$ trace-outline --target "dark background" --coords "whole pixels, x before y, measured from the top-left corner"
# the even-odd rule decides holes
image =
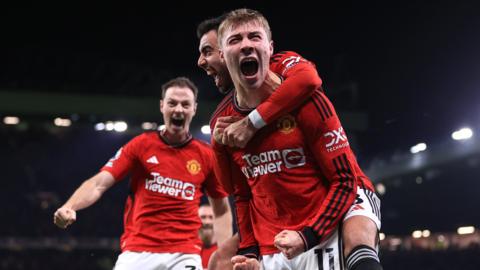
[[[387,189],[382,196],[382,233],[409,238],[413,230],[429,229],[433,233],[455,233],[457,226],[479,226],[480,155],[478,137],[480,126],[480,5],[474,1],[353,1],[308,3],[301,1],[285,2],[177,2],[149,4],[139,2],[119,3],[70,2],[66,4],[40,3],[23,3],[0,7],[0,92],[55,94],[134,98],[158,99],[161,84],[176,76],[188,76],[200,87],[199,106],[205,108],[191,132],[204,139],[197,129],[222,98],[209,78],[197,67],[198,49],[196,27],[201,21],[235,8],[246,7],[260,10],[270,22],[276,51],[294,50],[315,63],[329,95],[344,122],[352,121],[345,113],[365,115],[368,121],[362,128],[345,125],[360,163],[375,183],[382,183]],[[66,113],[75,123],[69,128],[55,128],[47,125],[56,112],[38,114],[0,108],[0,116],[19,115],[28,126],[20,128],[0,124],[1,205],[0,247],[0,269],[55,269],[70,264],[69,269],[108,269],[118,253],[118,247],[105,248],[100,245],[102,238],[117,239],[122,231],[122,209],[129,185],[124,181],[105,194],[101,201],[78,214],[78,222],[67,231],[61,231],[52,225],[52,215],[80,183],[95,173],[119,147],[141,131],[137,130],[121,134],[94,131],[92,127],[103,115]],[[432,261],[445,260],[430,269],[446,269],[460,260],[474,269],[476,264],[460,252],[427,253],[387,252],[385,258],[386,269],[424,269]],[[466,125],[473,129],[474,135],[470,141],[460,145],[449,138],[453,131]],[[409,153],[410,147],[420,142],[428,143],[428,151],[415,156]],[[70,243],[70,239],[93,239],[94,248]],[[142,117],[130,115],[120,107],[117,112],[128,120],[140,122]],[[399,165],[415,163],[419,158],[427,164],[420,167]]]

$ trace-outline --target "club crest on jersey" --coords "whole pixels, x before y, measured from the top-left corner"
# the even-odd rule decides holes
[[[290,133],[294,130],[296,126],[296,122],[294,117],[291,115],[287,114],[279,119],[277,122],[277,127],[279,131],[285,134],[289,134]]]
[[[201,166],[199,162],[196,160],[195,159],[187,161],[186,167],[189,172],[193,175],[194,175],[198,174],[201,170]]]

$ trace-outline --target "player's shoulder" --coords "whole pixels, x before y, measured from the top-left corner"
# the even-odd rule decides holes
[[[296,65],[301,63],[312,64],[314,64],[304,58],[299,54],[297,52],[291,51],[283,51],[273,55],[270,59],[270,69],[274,72],[278,74],[282,75],[289,69]]]
[[[158,132],[156,131],[148,131],[139,134],[132,138],[132,139],[127,143],[136,148],[142,148],[148,144],[148,143],[153,141],[156,138],[158,138]]]
[[[154,140],[158,139],[159,134],[158,131],[146,131],[134,137],[133,140],[142,141]]]
[[[210,119],[210,127],[213,128],[218,117],[223,116],[227,113],[229,106],[230,108],[233,104],[234,91],[233,90],[226,94],[226,95],[223,99],[217,106]]]
[[[283,51],[273,54],[270,59],[270,64],[276,63],[282,60],[284,60],[290,57],[302,57],[299,53],[292,51]]]

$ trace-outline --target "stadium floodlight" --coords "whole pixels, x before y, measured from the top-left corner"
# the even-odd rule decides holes
[[[473,130],[467,127],[466,128],[462,128],[453,132],[451,135],[452,139],[457,140],[465,140],[470,139],[473,135]]]
[[[411,147],[410,150],[411,153],[414,154],[424,151],[428,148],[427,147],[426,143],[425,143],[421,142],[423,143],[418,143],[418,144]]]
[[[471,234],[475,232],[475,227],[473,226],[466,226],[464,227],[460,227],[457,229],[457,233],[460,235]]]
[[[126,122],[122,121],[115,121],[113,125],[113,129],[117,132],[123,132],[127,130],[128,126]]]
[[[5,116],[3,120],[4,124],[9,125],[15,125],[19,124],[20,120],[19,117],[13,116]]]
[[[422,237],[429,237],[431,233],[429,230],[423,230],[422,233]]]
[[[412,237],[415,238],[421,238],[422,236],[422,231],[420,230],[416,230],[412,233]]]
[[[379,235],[379,239],[382,240],[384,240],[386,236],[384,233],[380,233]]]
[[[105,124],[105,130],[110,131],[114,130],[114,122],[110,121],[107,121]]]
[[[100,131],[105,129],[106,127],[106,125],[105,124],[100,122],[100,123],[95,124],[95,130]]]
[[[142,129],[145,130],[155,130],[157,128],[157,124],[153,122],[143,122],[142,125]]]
[[[71,126],[71,121],[72,120],[68,119],[58,117],[54,119],[54,124],[57,126],[62,127],[66,127]]]
[[[201,132],[206,135],[209,135],[211,131],[210,126],[208,125],[203,125],[201,128]]]

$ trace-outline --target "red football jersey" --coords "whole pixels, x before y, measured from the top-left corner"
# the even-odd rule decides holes
[[[240,248],[247,248],[255,244],[259,244],[261,254],[269,254],[279,252],[273,245],[274,236],[284,229],[301,231],[308,248],[312,247],[333,231],[355,199],[357,184],[372,189],[371,183],[359,168],[339,120],[331,103],[323,93],[317,90],[302,107],[260,130],[244,149],[234,149],[220,145],[212,140],[217,157],[216,174],[223,181],[228,180],[224,184],[235,196],[241,243]],[[211,122],[212,129],[217,117],[230,115],[245,116],[249,111],[242,110],[235,104],[235,92],[231,92],[219,106]],[[289,71],[291,77],[285,79],[284,83],[291,81],[291,86],[295,86],[295,69],[315,68],[307,62],[298,62],[295,67],[287,67],[281,64],[270,67],[274,72],[285,75]],[[286,88],[282,91],[292,92],[301,90]],[[280,58],[276,63],[287,63]]]
[[[218,248],[217,244],[214,244],[208,247],[203,246],[200,254],[202,261],[202,265],[204,269],[207,269],[209,260],[213,252],[217,250]]]
[[[160,253],[167,252],[200,253],[202,244],[198,236],[198,231],[201,226],[201,222],[198,216],[198,209],[203,187],[209,196],[215,198],[222,198],[226,195],[214,176],[213,169],[214,155],[209,145],[196,139],[191,139],[180,145],[172,146],[167,143],[158,132],[147,132],[136,137],[119,149],[115,156],[101,169],[110,172],[118,182],[130,173],[131,177],[130,187],[131,191],[126,203],[124,217],[124,232],[121,238],[121,251],[144,251]]]

